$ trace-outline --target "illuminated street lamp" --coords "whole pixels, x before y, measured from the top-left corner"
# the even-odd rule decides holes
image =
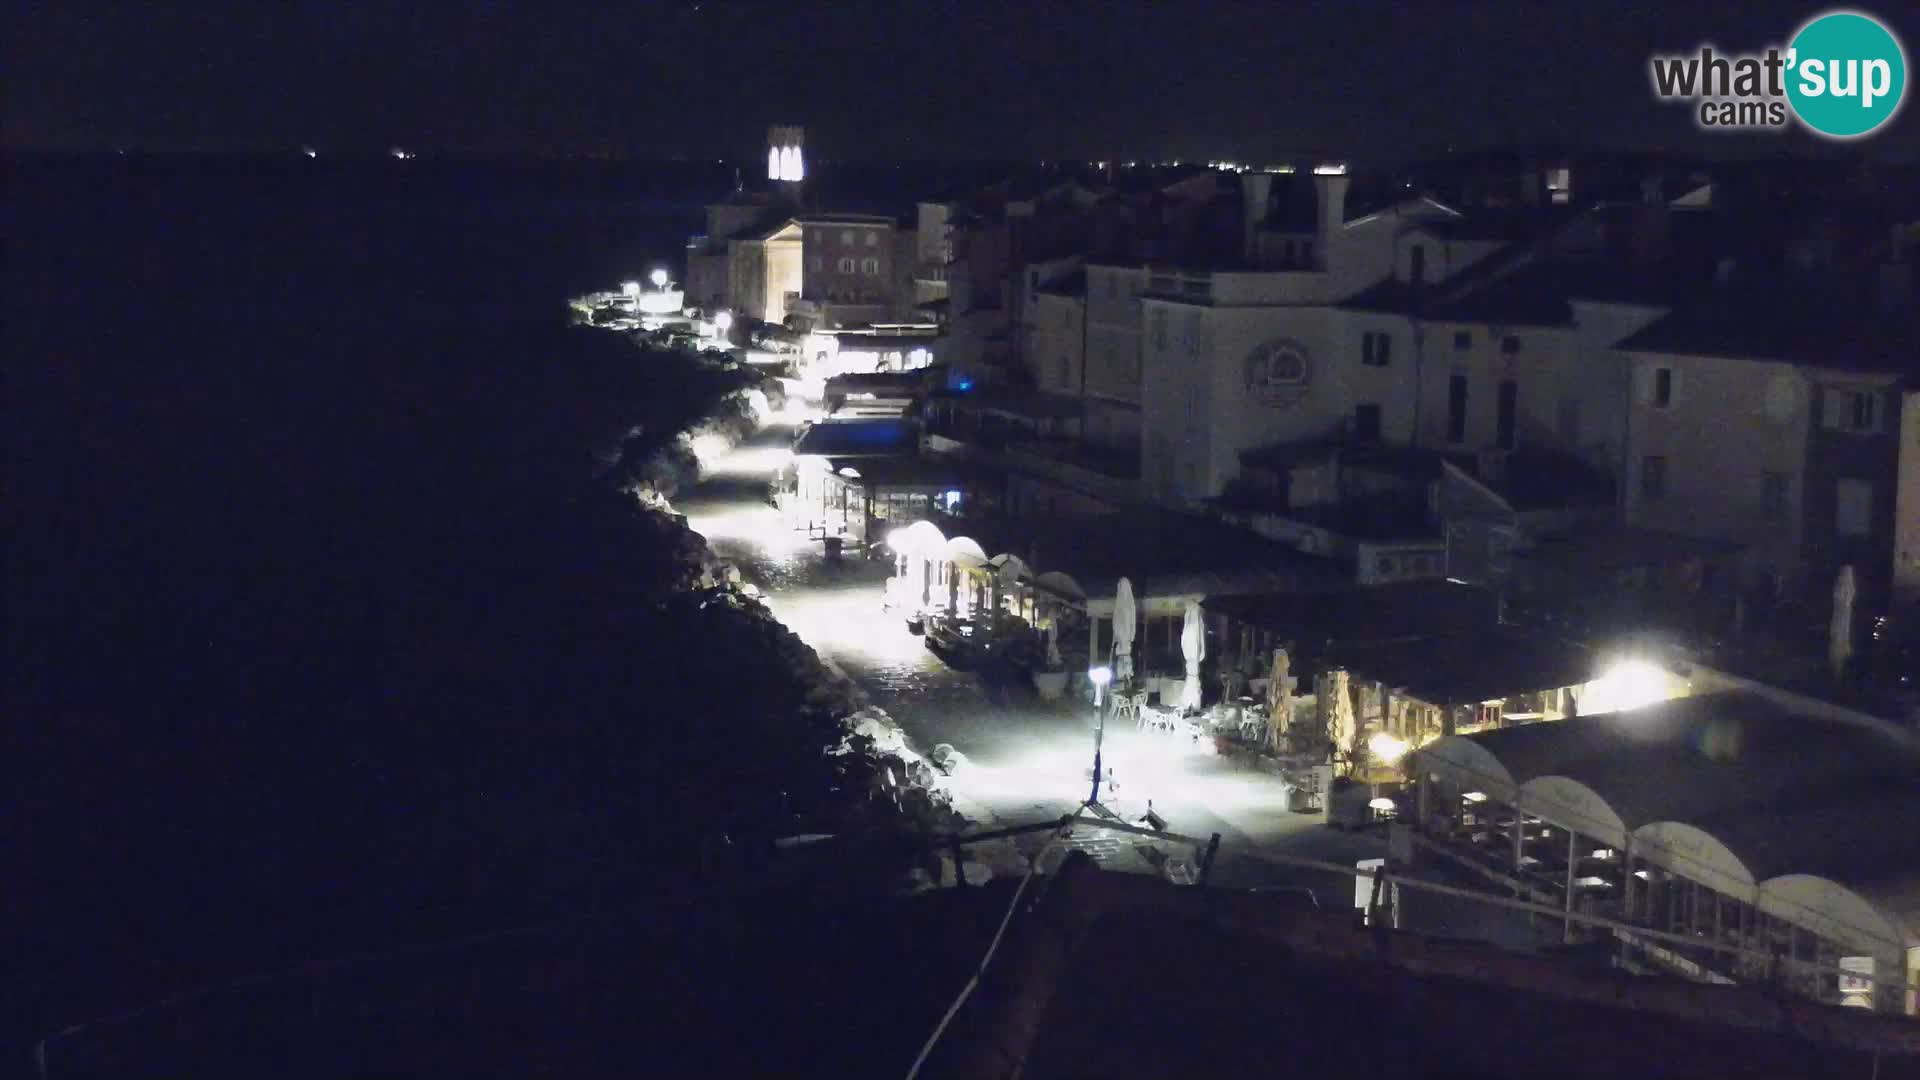
[[[650,279],[653,285],[658,289],[665,290],[669,282],[669,275],[666,269],[662,268],[655,268],[650,275]]]
[[[733,322],[733,317],[728,310],[720,310],[713,315],[712,324],[717,335],[723,338],[727,337]]]
[[[1090,805],[1098,804],[1100,785],[1103,771],[1102,748],[1104,737],[1104,688],[1111,682],[1112,672],[1108,667],[1100,666],[1089,669],[1088,676],[1094,688],[1094,700],[1097,724],[1091,795],[1089,801]]]

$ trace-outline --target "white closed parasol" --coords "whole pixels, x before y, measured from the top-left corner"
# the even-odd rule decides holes
[[[1121,577],[1116,588],[1113,623],[1114,676],[1116,680],[1129,680],[1133,674],[1132,649],[1137,617],[1135,600],[1132,586],[1129,578]]]
[[[1189,601],[1185,608],[1181,639],[1182,649],[1185,662],[1185,682],[1180,703],[1183,710],[1199,709],[1202,697],[1200,675],[1201,664],[1205,657],[1205,635],[1204,618],[1198,601]]]

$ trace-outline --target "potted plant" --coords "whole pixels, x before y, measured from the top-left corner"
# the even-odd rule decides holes
[[[1057,701],[1064,696],[1069,674],[1058,648],[1057,632],[1049,629],[1044,662],[1032,672],[1032,679],[1037,692],[1044,701]]]

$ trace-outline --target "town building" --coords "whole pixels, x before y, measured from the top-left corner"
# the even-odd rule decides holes
[[[1853,566],[1863,594],[1885,601],[1896,570],[1900,461],[1906,398],[1920,353],[1920,312],[1908,287],[1880,295],[1860,272],[1881,269],[1831,265],[1800,271],[1778,265],[1725,268],[1712,287],[1618,344],[1631,373],[1625,506],[1627,523],[1731,541],[1748,552],[1740,585],[1755,608],[1798,596],[1817,606],[1843,566]],[[1911,264],[1888,267],[1911,282]]]

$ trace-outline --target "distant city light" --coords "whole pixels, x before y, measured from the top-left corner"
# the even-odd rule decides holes
[[[1336,176],[1347,175],[1347,166],[1343,163],[1329,163],[1314,166],[1314,175],[1329,176]]]
[[[302,149],[303,154],[310,159],[317,158],[317,150],[310,146],[304,146]]]

